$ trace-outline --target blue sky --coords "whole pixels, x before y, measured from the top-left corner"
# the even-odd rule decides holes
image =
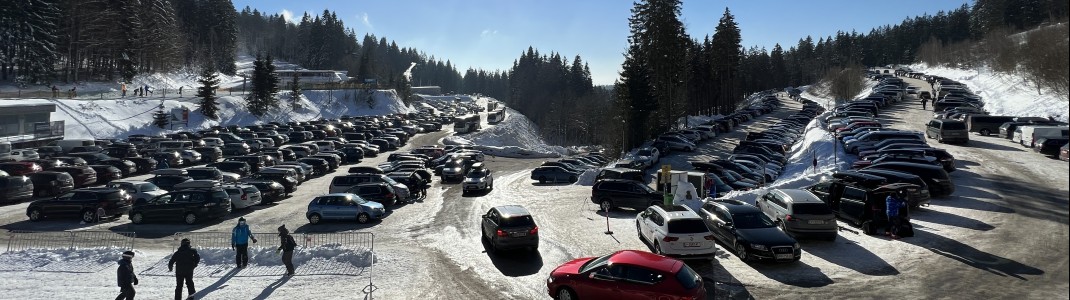
[[[529,1],[509,0],[452,0],[422,1],[406,0],[376,1],[353,0],[347,1],[311,0],[295,1],[271,0],[234,0],[234,4],[240,11],[245,5],[267,13],[291,14],[296,21],[305,11],[315,15],[329,8],[361,36],[369,32],[396,42],[403,47],[413,47],[437,58],[450,60],[462,72],[469,67],[507,70],[518,56],[530,45],[544,52],[556,51],[571,59],[577,54],[589,63],[595,84],[611,84],[617,77],[628,33],[627,22],[633,1],[576,1],[554,0]],[[969,0],[909,0],[887,1],[831,0],[807,1],[760,1],[691,0],[683,2],[682,19],[690,36],[699,38],[712,33],[725,8],[730,8],[741,29],[744,48],[755,44],[770,49],[778,42],[785,48],[796,44],[798,39],[810,35],[815,38],[833,35],[837,30],[867,32],[872,28],[886,24],[897,24],[907,17],[957,8]]]

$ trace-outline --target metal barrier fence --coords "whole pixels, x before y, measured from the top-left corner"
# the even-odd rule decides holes
[[[124,249],[133,249],[136,236],[135,232],[89,231],[59,231],[47,232],[25,231],[8,231],[7,251],[14,251],[32,249],[61,249],[94,248],[112,247]]]
[[[366,232],[346,232],[342,233],[314,233],[292,234],[300,247],[316,247],[335,244],[348,249],[366,249],[370,251],[374,251],[374,233]],[[232,234],[228,232],[178,232],[173,237],[173,247],[177,248],[183,238],[188,238],[194,248],[231,248]],[[280,243],[277,233],[271,233],[259,232],[252,235],[258,239],[258,243],[249,245],[252,248],[260,248],[277,247]]]

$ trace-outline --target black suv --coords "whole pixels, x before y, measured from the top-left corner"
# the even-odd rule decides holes
[[[207,188],[185,189],[172,192],[135,204],[133,208],[129,209],[131,222],[135,224],[142,224],[148,222],[155,222],[180,220],[187,224],[192,225],[202,220],[219,218],[231,213],[231,200],[228,194],[220,187]]]
[[[526,249],[533,252],[537,250],[539,245],[538,228],[528,209],[518,205],[506,205],[491,208],[486,214],[482,215],[481,227],[482,239],[488,243],[493,251],[509,249]]]
[[[54,196],[66,193],[74,189],[74,179],[67,172],[45,171],[33,173],[28,175],[34,186],[34,196]]]
[[[35,186],[32,180],[25,176],[0,176],[0,202],[20,202],[24,200],[32,199],[35,190]]]
[[[398,195],[390,184],[382,182],[367,182],[351,186],[346,192],[358,195],[365,200],[377,202],[381,204],[385,207],[389,207],[396,204]]]
[[[131,196],[121,189],[109,188],[84,188],[65,193],[55,198],[31,202],[27,209],[27,215],[31,221],[37,221],[53,217],[67,217],[78,216],[84,222],[94,222],[99,218],[122,215],[131,210],[132,201]]]
[[[801,256],[801,247],[794,239],[785,233],[767,216],[759,208],[737,200],[716,200],[704,202],[700,214],[717,241],[721,242],[724,247],[733,250],[740,259],[745,262],[762,259],[783,262],[791,262],[798,261]]]
[[[591,201],[599,205],[601,210],[608,211],[618,207],[628,207],[641,210],[653,205],[660,204],[663,200],[663,195],[646,185],[632,180],[612,179],[608,179],[596,182],[592,188],[592,194]]]

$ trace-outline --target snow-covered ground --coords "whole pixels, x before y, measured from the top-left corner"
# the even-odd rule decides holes
[[[442,142],[448,145],[472,145],[489,155],[518,158],[551,158],[569,154],[569,150],[563,147],[549,145],[539,136],[537,126],[525,116],[507,107],[505,120],[492,126],[484,125],[483,129],[476,132],[460,135],[456,135],[445,138]]]
[[[199,112],[195,98],[170,98],[163,100],[130,99],[126,100],[97,100],[91,101],[59,99],[36,99],[20,100],[20,104],[36,102],[56,104],[57,110],[51,117],[52,121],[65,120],[65,137],[69,139],[86,138],[118,138],[133,134],[153,134],[172,131],[170,127],[162,130],[152,124],[153,114],[162,104],[166,113],[175,108],[186,108],[190,110],[190,119],[188,124],[176,124],[173,130],[196,130],[203,129],[216,125],[244,125],[261,124],[269,122],[307,121],[322,118],[337,118],[344,115],[358,116],[363,115],[375,115],[412,112],[412,108],[404,105],[393,90],[358,91],[354,90],[338,91],[308,90],[303,92],[300,102],[301,108],[294,110],[288,104],[288,99],[280,99],[280,108],[260,118],[250,115],[245,107],[245,101],[242,97],[223,95],[219,96],[220,117],[218,121],[205,119]]]
[[[1066,122],[1070,113],[1070,102],[1048,89],[1042,89],[1038,92],[1036,85],[1031,81],[1017,74],[1006,74],[993,71],[987,67],[980,67],[972,69],[963,69],[938,66],[929,66],[925,64],[915,64],[910,66],[912,70],[931,75],[941,76],[964,83],[975,93],[982,98],[985,105],[984,109],[994,115],[1012,116],[1053,117],[1061,121]]]

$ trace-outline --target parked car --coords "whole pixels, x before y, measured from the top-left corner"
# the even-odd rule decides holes
[[[220,187],[213,187],[209,188],[195,188],[178,190],[141,202],[137,202],[130,211],[129,219],[135,224],[141,224],[151,222],[181,221],[188,225],[193,225],[204,220],[208,220],[223,217],[231,212],[231,200],[228,194]]]
[[[33,181],[29,177],[20,175],[18,176],[0,176],[0,203],[5,202],[17,203],[26,200],[33,199],[35,188]]]
[[[121,190],[112,188],[84,188],[65,193],[54,198],[34,201],[27,208],[27,215],[30,221],[40,221],[47,218],[78,217],[84,222],[89,223],[94,222],[101,218],[106,218],[123,215],[131,209],[132,202],[131,197]]]
[[[114,158],[103,160],[98,162],[98,164],[111,166],[119,169],[123,178],[132,176],[137,173],[137,168],[136,164],[132,161],[126,159]]]
[[[905,162],[888,162],[884,163],[877,163],[861,170],[876,169],[883,169],[904,172],[917,175],[923,179],[927,183],[931,197],[947,197],[954,193],[955,187],[947,172],[942,167],[933,165]]]
[[[211,146],[205,147],[197,147],[193,149],[195,151],[200,154],[202,158],[201,163],[214,163],[223,160],[224,156],[222,151],[219,147]]]
[[[398,195],[393,186],[384,182],[366,182],[351,186],[344,192],[355,194],[366,200],[380,203],[385,207],[393,206],[399,200]]]
[[[107,183],[114,180],[118,180],[122,178],[122,173],[119,169],[109,165],[90,165],[89,167],[93,169],[97,175],[97,182],[103,184]]]
[[[74,178],[65,172],[49,171],[42,171],[34,173],[28,175],[34,186],[34,196],[40,197],[47,196],[54,196],[63,194],[75,189]]]
[[[158,161],[153,158],[149,157],[139,157],[135,158],[131,157],[123,158],[134,163],[138,170],[134,173],[141,174],[148,173],[156,169]]]
[[[847,221],[856,226],[860,227],[865,234],[874,234],[888,221],[885,213],[886,198],[891,194],[897,193],[910,194],[912,189],[917,190],[919,186],[907,183],[898,183],[881,185],[873,188],[860,185],[848,185],[838,186],[834,183],[826,182],[821,182],[808,188],[824,202],[828,204],[830,208],[838,217]]]
[[[178,184],[184,182],[194,180],[188,176],[180,175],[158,175],[145,180],[167,191],[174,191],[173,187]]]
[[[1059,154],[1061,147],[1069,143],[1070,139],[1064,138],[1048,138],[1046,137],[1035,140],[1035,145],[1032,149],[1036,152],[1046,156],[1057,157]]]
[[[247,176],[252,173],[251,168],[248,163],[239,160],[237,161],[225,161],[207,165],[207,167],[215,168],[222,172],[225,172],[237,174],[239,176],[243,177]]]
[[[631,250],[622,250],[600,257],[586,257],[569,261],[555,268],[546,281],[548,295],[557,300],[574,299],[627,299],[629,295],[637,299],[703,299],[707,297],[701,276],[682,261],[643,251]],[[627,287],[627,294],[622,294],[620,287]]]
[[[80,188],[93,185],[97,183],[97,175],[94,169],[84,165],[82,166],[69,166],[52,168],[50,171],[66,172],[67,173],[74,178],[75,187]]]
[[[27,175],[38,172],[43,171],[43,168],[38,164],[32,161],[18,161],[14,162],[10,162],[0,163],[0,171],[3,171],[7,173],[11,176],[22,176]]]
[[[608,179],[620,179],[637,181],[645,184],[645,174],[641,171],[636,169],[622,168],[606,168],[600,170],[596,176],[595,180],[598,181]]]
[[[595,183],[592,187],[592,195],[590,199],[593,203],[598,204],[601,211],[610,211],[619,207],[626,207],[638,210],[643,210],[652,205],[657,205],[663,201],[663,194],[642,183],[630,180],[614,179],[607,179]]]
[[[286,196],[285,188],[280,184],[271,180],[263,180],[244,178],[239,181],[240,184],[246,184],[254,186],[257,188],[261,195],[261,203],[266,203],[281,201]]]
[[[262,203],[262,196],[259,190],[256,186],[248,184],[233,184],[231,185],[224,185],[223,188],[231,198],[232,211],[234,210],[247,208]]]
[[[348,193],[333,193],[326,195],[317,197],[312,200],[309,205],[306,212],[306,216],[310,224],[319,224],[325,220],[355,220],[361,224],[367,223],[374,219],[380,219],[384,217],[386,211],[383,205],[379,203],[366,200],[357,195]]]
[[[265,169],[251,176],[252,179],[269,180],[277,182],[283,186],[287,194],[295,192],[298,183],[295,172],[293,170],[285,169],[265,168]]]
[[[541,166],[534,169],[531,174],[531,179],[536,180],[540,183],[545,183],[549,181],[555,183],[561,182],[572,183],[576,182],[580,174],[579,172],[572,171],[559,166]]]
[[[716,239],[738,256],[741,261],[748,262],[756,260],[770,260],[778,262],[791,262],[798,261],[801,257],[801,247],[795,240],[784,232],[767,216],[758,208],[741,201],[731,200],[706,201],[702,207],[702,213],[705,221]]]
[[[681,258],[709,259],[716,254],[716,243],[712,234],[702,219],[697,213],[686,206],[678,205],[666,206],[654,205],[641,212],[636,217],[636,227],[640,240],[650,244],[656,254]]]
[[[489,244],[491,251],[496,251],[514,249],[526,249],[533,252],[538,250],[539,242],[538,227],[529,211],[520,205],[505,205],[492,208],[481,217],[481,239]]]
[[[904,172],[898,171],[879,169],[868,169],[857,171],[858,173],[880,177],[885,179],[884,183],[890,184],[897,183],[905,183],[917,185],[918,189],[906,190],[907,193],[906,200],[910,207],[915,208],[931,204],[931,197],[927,183],[920,176]]]
[[[167,193],[167,191],[160,188],[151,182],[143,181],[112,181],[106,185],[106,187],[124,190],[126,194],[130,195],[135,202],[145,201]]]
[[[965,123],[959,120],[943,119],[933,119],[926,124],[926,136],[935,139],[941,143],[967,143],[969,140],[969,132]]]
[[[795,237],[811,236],[833,241],[838,237],[838,225],[834,214],[826,203],[822,201],[812,193],[806,190],[794,189],[772,189],[756,199],[756,206],[779,226],[785,232]]]

